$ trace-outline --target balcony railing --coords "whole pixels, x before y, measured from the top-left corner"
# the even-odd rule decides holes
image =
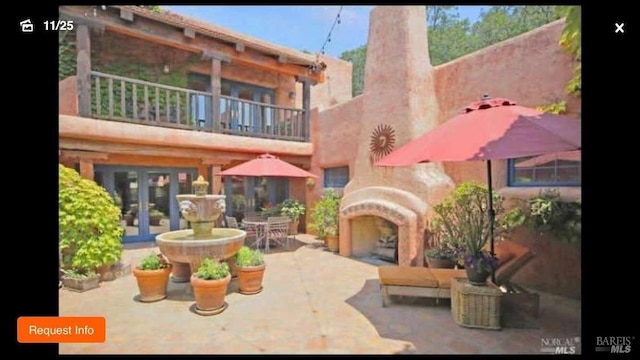
[[[295,141],[308,141],[308,126],[303,109],[289,108],[205,92],[169,86],[113,75],[91,71],[91,113],[94,118],[200,131],[206,131],[244,136],[259,137]]]

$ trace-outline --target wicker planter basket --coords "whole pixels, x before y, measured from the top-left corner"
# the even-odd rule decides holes
[[[451,282],[451,308],[454,319],[458,325],[467,327],[489,329],[497,330],[501,329],[500,315],[502,291],[491,284],[487,286],[472,286],[466,278],[453,278]]]

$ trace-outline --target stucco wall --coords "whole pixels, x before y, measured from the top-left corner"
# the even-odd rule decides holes
[[[352,63],[332,57],[321,55],[319,59],[327,65],[325,72],[325,81],[316,85],[311,88],[311,108],[318,107],[319,111],[349,101],[352,97]],[[297,91],[296,102],[296,107],[302,108],[302,86],[299,82],[296,86]]]

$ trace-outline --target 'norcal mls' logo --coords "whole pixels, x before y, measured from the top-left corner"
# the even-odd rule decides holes
[[[625,354],[626,353],[630,353],[632,348],[631,344],[635,337],[627,336],[612,336],[604,337],[596,336],[596,346],[595,348],[596,352],[604,352]]]
[[[580,337],[574,337],[570,338],[541,338],[541,353],[562,354],[576,354],[578,351],[578,345],[580,342]]]

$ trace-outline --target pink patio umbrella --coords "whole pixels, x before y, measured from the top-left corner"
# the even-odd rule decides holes
[[[464,109],[462,113],[416,139],[397,149],[377,162],[376,166],[405,166],[426,162],[487,160],[488,195],[491,255],[494,255],[494,245],[493,232],[495,217],[492,195],[491,160],[515,158],[581,149],[581,124],[579,120],[564,116],[544,113],[538,110],[520,106],[509,100],[502,98],[490,99],[486,94],[481,101],[475,102]],[[492,280],[495,281],[495,273],[492,271]]]
[[[317,176],[313,174],[280,159],[267,153],[259,156],[257,158],[228,169],[216,174],[220,176],[242,176],[265,177],[298,177],[309,178],[307,177],[317,178]]]

